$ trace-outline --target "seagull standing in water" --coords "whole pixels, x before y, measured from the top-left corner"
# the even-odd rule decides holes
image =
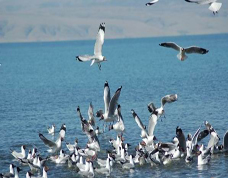
[[[158,116],[160,116],[164,114],[164,105],[167,103],[171,103],[177,101],[177,94],[170,94],[172,95],[167,95],[162,98],[161,100],[161,104],[160,108],[156,108],[153,102],[150,102],[148,105],[148,110],[151,114],[152,113],[156,111]]]
[[[171,42],[168,42],[159,44],[161,46],[174,49],[175,50],[179,51],[179,54],[177,56],[178,59],[182,61],[185,61],[183,60],[187,59],[187,55],[185,55],[185,53],[189,54],[193,53],[200,54],[205,54],[209,52],[209,50],[199,47],[195,46],[193,46],[185,48],[179,46],[175,43]]]
[[[76,56],[76,60],[81,61],[79,62],[92,61],[91,66],[95,63],[97,63],[100,71],[101,69],[101,65],[100,63],[104,61],[107,61],[105,57],[102,54],[102,47],[104,42],[105,28],[105,23],[101,23],[99,27],[98,33],[97,35],[95,44],[94,49],[94,55],[90,56],[91,55],[86,55]]]

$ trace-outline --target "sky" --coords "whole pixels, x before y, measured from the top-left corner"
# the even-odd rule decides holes
[[[199,5],[192,3],[188,3],[183,0],[161,0],[152,6],[145,6],[146,0],[31,0],[0,0],[0,42],[25,42],[48,41],[81,40],[95,39],[100,22],[106,22],[106,32],[105,39],[128,38],[150,37],[165,36],[191,35],[200,34],[209,34],[228,33],[228,0],[218,0],[223,4],[218,14],[214,15],[208,9],[208,5]]]

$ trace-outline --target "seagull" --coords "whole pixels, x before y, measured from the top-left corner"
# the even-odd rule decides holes
[[[208,143],[207,149],[208,149],[210,148],[211,150],[212,155],[214,151],[215,146],[216,147],[217,146],[220,139],[216,131],[215,130],[208,121],[205,121],[205,125],[210,134],[210,139]]]
[[[27,157],[28,158],[22,158],[24,159],[18,158],[18,159],[22,164],[27,165],[28,165],[28,162],[32,162],[33,159],[31,150],[29,150]]]
[[[15,165],[14,164],[10,164],[9,170],[11,171],[6,173],[1,173],[0,176],[1,177],[5,178],[14,177],[14,171]]]
[[[157,123],[158,116],[157,115],[157,111],[156,113],[152,113],[149,119],[148,129],[148,133],[150,136],[154,135],[154,130]]]
[[[110,125],[109,130],[113,129],[118,132],[124,132],[125,128],[122,115],[121,112],[121,107],[122,106],[118,105],[117,110],[117,121],[114,125]]]
[[[66,125],[64,124],[63,123],[60,129],[59,135],[59,139],[60,138],[64,139],[65,137],[66,129]]]
[[[223,137],[223,143],[219,145],[214,148],[214,153],[223,152],[227,152],[228,150],[228,130],[227,130]]]
[[[180,151],[185,152],[186,148],[186,143],[184,134],[181,128],[178,126],[176,129],[176,136],[179,141],[179,147]]]
[[[107,160],[108,159],[110,159],[110,165],[111,167],[114,163],[115,162],[113,157],[115,156],[111,155],[111,157],[109,152],[108,155],[107,159],[105,159],[106,160],[104,160],[97,158],[97,162],[100,166],[101,167],[106,167]]]
[[[150,6],[154,4],[160,0],[153,0],[145,4],[146,6]]]
[[[152,112],[156,111],[158,116],[160,116],[164,114],[164,105],[167,103],[171,103],[177,101],[177,94],[170,94],[172,95],[167,95],[163,97],[162,97],[161,101],[161,105],[160,108],[156,108],[154,104],[152,103],[154,102],[150,102],[148,105],[148,110],[150,113],[154,113]]]
[[[103,114],[103,110],[100,110],[96,112],[96,117],[100,117],[101,119],[99,120],[104,120],[106,122],[113,122],[116,118],[115,112],[118,100],[121,92],[122,86],[118,88],[112,98],[110,98],[110,90],[108,82],[106,81],[104,85],[104,99],[105,111]]]
[[[19,172],[23,169],[21,169],[18,167],[16,167],[14,171],[15,173],[14,178],[19,178]]]
[[[81,170],[80,169],[79,174],[86,177],[94,177],[94,172],[93,163],[90,161],[89,160],[88,167],[90,169],[86,170]]]
[[[201,165],[208,164],[210,160],[211,156],[211,151],[209,147],[209,149],[205,149],[204,151],[204,147],[202,144],[201,146],[198,153],[198,165]]]
[[[101,69],[101,65],[100,63],[104,61],[107,61],[105,57],[102,54],[102,47],[104,42],[105,28],[105,23],[101,23],[99,27],[98,33],[97,35],[95,44],[94,49],[94,55],[92,56],[88,55],[76,56],[76,60],[81,61],[79,62],[92,61],[91,66],[95,63],[97,63],[100,71]]]
[[[122,168],[125,169],[134,169],[135,167],[132,156],[131,154],[130,157],[129,163],[126,163],[122,164]]]
[[[89,167],[89,159],[87,159],[86,158],[85,163],[84,165],[82,160],[81,162],[82,158],[80,156],[80,162],[76,164],[80,171],[83,172],[88,172],[90,168]]]
[[[197,139],[200,133],[200,131],[201,125],[197,130],[193,136],[190,134],[188,134],[186,142],[186,150],[187,154],[185,160],[187,163],[192,161],[193,159],[193,153],[196,149],[197,143]]]
[[[60,152],[60,154],[55,156],[51,156],[50,159],[52,161],[56,163],[57,164],[62,164],[66,163],[67,159],[68,161],[69,155],[66,155],[64,151],[64,150],[61,149]]]
[[[62,143],[63,139],[64,138],[60,137],[55,141],[57,142],[54,142],[50,140],[48,140],[45,136],[44,138],[43,134],[39,133],[39,136],[40,138],[46,146],[50,148],[49,150],[46,150],[50,153],[54,153],[59,152],[62,146]]]
[[[66,145],[66,146],[70,152],[74,152],[74,151],[78,144],[78,140],[76,137],[74,144],[71,144],[67,142]]]
[[[179,54],[177,56],[178,59],[182,61],[183,61],[188,58],[187,57],[185,54],[185,53],[190,54],[192,53],[205,54],[209,52],[209,50],[199,47],[195,46],[193,46],[185,48],[179,46],[175,43],[171,42],[168,42],[159,44],[161,46],[175,49],[175,50],[179,51]]]
[[[146,134],[146,138],[143,138],[143,140],[146,144],[147,145],[153,145],[154,140],[156,140],[156,137],[153,135],[148,135],[154,133],[151,131],[153,130],[155,126],[153,124],[155,123],[151,122],[151,125],[150,123],[149,127],[153,127],[153,129],[149,128],[148,130],[150,130],[150,133],[148,134],[147,131],[146,131],[144,126],[141,120],[138,116],[133,109],[131,111],[134,119],[135,119],[136,122],[140,129],[144,131]]]
[[[110,159],[109,156],[106,160],[106,166],[104,167],[99,168],[95,169],[96,172],[101,174],[110,175],[111,171],[110,163]]]
[[[99,126],[98,125],[95,131],[95,132],[97,136],[103,133],[103,130],[99,130]]]
[[[78,115],[80,118],[81,122],[81,126],[82,130],[87,136],[89,140],[89,143],[91,143],[95,140],[98,144],[100,144],[97,136],[91,124],[85,119],[83,117],[80,110],[80,108],[78,105],[77,110]]]
[[[185,0],[186,2],[199,4],[202,5],[208,4],[209,6],[209,10],[210,10],[212,11],[214,15],[219,11],[222,5],[222,3],[216,2],[218,0],[201,0],[195,1],[189,0]]]
[[[16,159],[21,158],[19,159],[24,159],[26,157],[25,148],[26,148],[25,145],[22,145],[21,148],[21,152],[19,153],[15,151],[11,150],[12,152],[11,153]]]
[[[33,175],[29,170],[26,174],[26,178],[46,178],[49,177],[47,175],[47,171],[50,169],[46,166],[44,166],[43,169],[43,173],[42,177],[41,176],[35,177]]]
[[[54,135],[55,131],[55,125],[53,123],[52,126],[47,128],[49,134]]]

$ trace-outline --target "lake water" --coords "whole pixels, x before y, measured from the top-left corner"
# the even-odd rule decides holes
[[[178,93],[178,102],[165,105],[166,117],[163,121],[159,121],[155,129],[155,134],[159,141],[170,141],[175,135],[175,130],[178,125],[183,129],[186,137],[189,132],[193,134],[205,120],[209,121],[222,138],[228,127],[228,57],[228,34],[219,35],[190,36],[155,38],[129,39],[106,40],[102,50],[108,61],[103,63],[100,72],[95,64],[91,68],[89,62],[81,63],[75,60],[76,55],[93,53],[94,40],[88,41],[55,42],[41,43],[22,43],[0,44],[0,131],[1,135],[0,150],[0,172],[6,172],[13,159],[9,149],[20,151],[20,146],[24,144],[31,149],[33,144],[39,148],[42,156],[47,156],[46,148],[38,136],[39,131],[51,139],[57,139],[47,135],[47,127],[54,123],[58,131],[63,123],[67,125],[66,137],[62,148],[66,150],[65,142],[73,142],[76,136],[79,140],[79,146],[83,148],[88,140],[81,130],[80,122],[75,109],[80,106],[83,116],[87,118],[88,103],[93,102],[95,111],[104,107],[103,98],[103,87],[106,79],[109,83],[112,96],[117,88],[122,85],[121,95],[119,99],[125,124],[126,131],[124,134],[125,142],[131,143],[130,152],[134,151],[135,146],[141,141],[140,130],[134,120],[130,111],[134,109],[144,124],[148,124],[149,113],[146,105],[153,100],[156,106],[160,106],[160,99],[166,94]],[[114,167],[110,177],[121,177],[125,176],[136,177],[222,177],[228,176],[228,155],[221,154],[213,156],[210,164],[199,168],[197,164],[197,157],[192,164],[186,164],[184,158],[168,166],[162,166],[152,167],[148,165],[136,168],[134,172],[124,171],[118,166]],[[160,47],[158,43],[172,41],[184,47],[195,45],[209,49],[209,53],[205,55],[189,54],[187,60],[182,62],[177,59],[177,52],[171,49]],[[48,162],[47,164],[50,169],[48,176],[52,178],[61,177],[75,177],[80,176],[65,165],[58,165]],[[111,138],[116,138],[116,133],[111,131],[99,136],[102,150],[98,157],[106,157],[105,150],[112,148],[107,141]],[[23,171],[19,173],[21,177],[25,177],[25,173],[29,170],[29,166],[22,166]],[[97,124],[102,127],[103,123],[97,120]],[[208,137],[203,143],[207,145]],[[96,174],[95,177],[103,177]]]

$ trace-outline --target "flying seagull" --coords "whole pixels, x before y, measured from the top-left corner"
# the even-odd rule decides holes
[[[208,4],[209,6],[209,8],[208,9],[212,11],[214,15],[219,11],[222,5],[222,3],[216,2],[218,0],[200,0],[196,1],[188,0],[184,0],[187,2],[194,3],[202,5]]]
[[[190,54],[192,53],[205,54],[209,52],[209,50],[199,47],[195,46],[187,47],[189,48],[184,48],[179,46],[175,43],[171,42],[165,42],[167,43],[162,43],[158,45],[169,48],[172,48],[180,52],[179,53],[177,56],[178,59],[182,61],[183,61],[188,58],[187,57],[185,54],[185,53]]]
[[[177,101],[177,94],[170,94],[172,95],[167,95],[163,97],[162,96],[161,102],[161,106],[158,108],[156,108],[153,102],[150,102],[148,105],[148,111],[153,114],[155,112],[157,112],[157,115],[160,116],[164,114],[164,105],[167,103],[171,103]]]
[[[105,57],[102,54],[102,48],[104,41],[105,27],[105,23],[101,23],[99,27],[98,33],[97,35],[95,44],[94,49],[94,55],[86,55],[76,56],[76,60],[81,61],[79,62],[92,61],[91,66],[95,63],[97,63],[100,70],[101,70],[101,65],[100,63],[104,61],[107,61]]]
[[[115,111],[117,107],[118,100],[121,92],[122,86],[119,87],[116,91],[112,98],[111,98],[109,85],[107,81],[106,81],[104,85],[104,101],[105,111],[101,110],[97,111],[96,113],[96,117],[100,117],[100,120],[104,120],[106,122],[112,122],[116,120],[117,116],[115,113]]]
[[[154,4],[160,0],[153,0],[145,4],[146,6],[150,6]]]

